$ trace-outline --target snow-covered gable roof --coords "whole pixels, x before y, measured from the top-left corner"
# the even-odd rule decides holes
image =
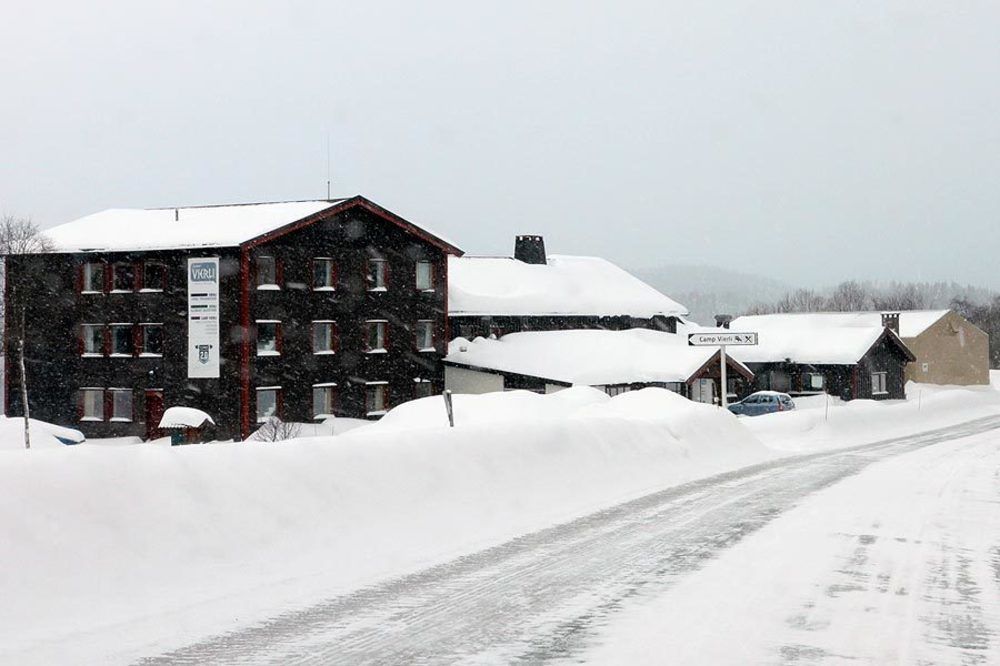
[[[439,235],[404,220],[362,197],[341,199],[152,209],[109,209],[42,231],[58,252],[123,251],[235,247],[327,210],[356,203],[393,219],[456,251],[454,245]]]
[[[571,315],[608,316],[626,315],[647,318],[658,315],[675,316],[687,314],[686,308],[609,261],[596,257],[549,255],[546,264],[531,264],[507,257],[449,257],[449,315],[501,315],[516,316]]]
[[[719,351],[714,348],[688,346],[686,336],[645,329],[633,329],[624,331],[592,330],[574,330],[512,333],[497,339],[476,338],[472,342],[460,337],[450,343],[446,363],[525,375],[576,385],[608,385],[629,383],[686,382]],[[749,377],[753,374],[740,365]]]
[[[904,311],[900,313],[900,329],[899,334],[901,338],[913,338],[920,335],[948,313],[950,310],[923,310],[919,311]]]
[[[844,365],[857,363],[887,331],[882,322],[880,313],[863,312],[859,313],[800,313],[745,316],[734,319],[730,325],[730,330],[736,332],[759,332],[758,345],[742,347],[728,347],[728,352],[744,363],[777,362],[787,359],[794,363]],[[898,338],[890,330],[889,335]]]

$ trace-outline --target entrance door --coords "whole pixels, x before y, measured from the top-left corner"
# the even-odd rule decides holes
[[[158,427],[164,412],[164,398],[162,389],[145,390],[145,414],[146,436],[147,441],[161,437],[162,434]]]

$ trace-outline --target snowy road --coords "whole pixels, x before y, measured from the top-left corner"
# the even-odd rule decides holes
[[[993,562],[981,562],[953,542],[948,552],[921,547],[922,556],[938,555],[938,567],[885,574],[872,564],[877,526],[851,538],[847,562],[819,557],[828,529],[822,524],[852,507],[852,516],[880,502],[913,502],[896,496],[932,479],[935,466],[953,480],[977,474],[986,480],[975,499],[1000,509],[1000,482],[996,474],[1000,453],[1000,417],[991,417],[964,425],[862,447],[776,461],[674,488],[400,579],[394,580],[142,662],[149,663],[526,663],[585,659],[597,662],[718,663],[728,655],[733,663],[813,663],[855,656],[831,651],[857,632],[908,632],[907,647],[930,641],[943,650],[927,663],[984,663],[997,625],[992,606],[979,598],[997,599],[1000,580],[1000,540],[992,544]],[[773,555],[810,549],[795,542],[811,531],[816,571],[787,572],[794,584],[771,596],[758,589],[749,601],[734,594],[741,577],[771,589],[784,575]],[[859,602],[849,593],[868,590],[869,581],[905,601],[909,614],[890,628],[881,626],[883,602],[870,594]],[[968,509],[954,501],[937,508],[933,492],[921,495],[923,524],[955,519],[954,512]],[[950,465],[924,462],[910,482],[905,460],[939,449],[955,452]],[[848,482],[882,483],[885,491],[829,497]],[[713,578],[704,575],[742,548],[750,547],[758,561],[738,557]],[[838,603],[866,620],[837,626]],[[913,604],[936,593],[938,612],[927,615]],[[794,630],[817,633],[817,640],[780,643]],[[671,595],[685,588],[690,614],[679,613]],[[717,650],[711,660],[703,650],[674,660],[678,648]],[[885,539],[882,555],[892,561],[892,549],[909,543]],[[860,663],[880,663],[885,654],[871,648]],[[890,470],[884,480],[864,481],[875,469]],[[771,616],[780,618],[780,631],[766,634]],[[805,510],[784,532],[772,529]],[[678,623],[662,624],[664,613],[676,614]],[[823,579],[823,595],[812,594]],[[904,464],[905,474],[890,471]],[[748,613],[761,621],[745,622]]]

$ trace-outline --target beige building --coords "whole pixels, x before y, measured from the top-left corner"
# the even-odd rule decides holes
[[[916,360],[907,366],[905,376],[907,381],[944,385],[989,385],[989,338],[986,333],[952,310],[931,311],[904,311],[899,314],[898,333],[906,345],[916,355]],[[891,314],[886,314],[887,324],[892,327]]]

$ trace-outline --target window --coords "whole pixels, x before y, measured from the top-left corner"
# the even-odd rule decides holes
[[[278,288],[277,277],[277,263],[275,257],[265,255],[256,257],[256,285],[258,289]]]
[[[333,290],[336,286],[335,268],[333,259],[329,258],[317,258],[313,260],[313,290]]]
[[[82,272],[82,280],[81,291],[84,293],[102,293],[105,289],[105,264],[98,262],[88,262],[83,265]]]
[[[823,391],[825,383],[823,375],[819,373],[803,373],[803,388],[807,391]]]
[[[143,267],[143,275],[142,292],[155,292],[164,291],[166,284],[166,266],[160,263],[146,262]]]
[[[111,347],[110,352],[112,356],[132,356],[134,347],[133,342],[133,328],[132,324],[109,324]]]
[[[369,415],[379,415],[385,412],[388,408],[388,386],[387,382],[371,382],[366,385],[366,410]]]
[[[335,352],[336,346],[336,334],[335,323],[331,321],[315,321],[313,324],[313,354],[331,354]]]
[[[871,375],[872,395],[886,394],[888,393],[887,384],[887,372],[873,372]]]
[[[110,398],[109,401],[112,410],[111,415],[111,421],[127,422],[131,422],[133,417],[132,392],[130,389],[109,389]]]
[[[615,385],[613,386],[606,386],[605,390],[606,394],[612,397],[625,393],[630,391],[630,386],[626,385]]]
[[[366,321],[366,349],[369,353],[374,352],[385,352],[386,336],[386,329],[387,321],[382,320]]]
[[[426,261],[418,261],[416,264],[416,289],[425,291],[434,290],[434,278],[433,263]]]
[[[133,264],[121,262],[114,265],[113,270],[113,275],[112,292],[130,292],[134,290],[135,282],[134,268]]]
[[[434,322],[431,320],[418,320],[416,327],[416,345],[418,350],[425,351],[432,351],[435,349],[434,342]]]
[[[279,355],[281,350],[280,337],[280,322],[274,321],[256,321],[257,335],[257,356]]]
[[[162,356],[164,347],[164,333],[162,324],[141,324],[142,337],[141,342],[142,346],[141,351],[141,356]]]
[[[419,378],[414,378],[414,399],[433,396],[433,385],[430,380]]]
[[[256,389],[256,402],[257,422],[260,423],[266,422],[270,417],[279,415],[280,387],[265,387]]]
[[[81,420],[86,421],[104,421],[104,393],[103,389],[97,388],[85,388],[81,390]]]
[[[100,324],[81,324],[82,350],[82,354],[86,356],[104,356],[104,325]]]
[[[322,384],[313,386],[313,418],[319,418],[333,416],[335,412],[336,384]]]
[[[369,290],[378,290],[383,291],[387,289],[388,265],[384,259],[369,259],[368,263],[367,282],[367,286]]]

